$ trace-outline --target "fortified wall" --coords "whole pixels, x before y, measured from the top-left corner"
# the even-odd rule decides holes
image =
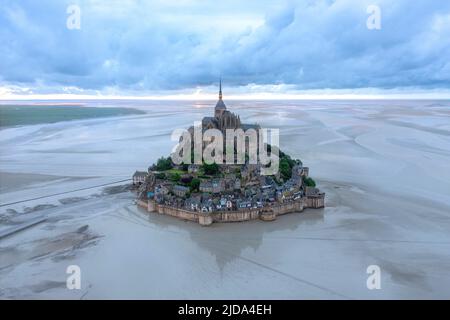
[[[214,222],[239,222],[259,219],[265,221],[271,221],[275,220],[277,216],[285,214],[303,211],[306,208],[323,208],[325,193],[319,193],[321,194],[301,198],[297,200],[284,203],[275,204],[271,206],[267,206],[262,208],[254,208],[235,211],[224,211],[202,212],[192,211],[156,203],[154,200],[137,200],[137,204],[148,211],[170,216],[185,220],[196,222],[204,226],[210,225]]]

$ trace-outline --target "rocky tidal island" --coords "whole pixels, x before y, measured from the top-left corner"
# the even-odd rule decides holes
[[[309,168],[304,166],[300,160],[292,158],[278,149],[279,168],[274,175],[262,174],[264,165],[257,163],[251,163],[247,154],[242,164],[215,163],[187,164],[174,164],[170,156],[166,158],[162,157],[146,171],[136,171],[133,177],[133,182],[138,194],[137,204],[148,211],[172,216],[182,219],[197,222],[202,225],[210,225],[214,222],[234,222],[260,219],[264,221],[274,221],[278,215],[302,211],[306,208],[323,208],[325,194],[318,189],[313,179],[309,177]],[[222,91],[220,85],[219,99],[215,107],[214,117],[204,117],[201,123],[201,130],[216,129],[226,135],[230,129],[241,129],[245,131],[250,129],[259,130],[259,125],[242,124],[239,116],[227,110],[222,98]],[[194,136],[194,127],[190,127],[188,132]],[[270,145],[266,145],[268,151],[275,150]]]

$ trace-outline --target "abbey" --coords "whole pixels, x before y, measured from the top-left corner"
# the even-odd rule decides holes
[[[221,131],[225,135],[226,129],[241,129],[245,130],[250,129],[260,129],[259,125],[255,124],[242,124],[239,116],[228,110],[223,100],[222,89],[222,83],[220,80],[219,95],[219,99],[216,104],[214,111],[214,117],[204,117],[202,120],[202,130],[217,129]],[[193,126],[189,130],[193,130]]]
[[[302,160],[293,158],[279,150],[278,135],[268,137],[267,129],[256,125],[243,124],[239,116],[227,110],[222,95],[222,87],[220,81],[219,99],[214,107],[214,117],[206,117],[187,130],[180,130],[182,136],[172,135],[173,140],[180,142],[168,158],[162,157],[154,164],[148,168],[148,173],[142,177],[139,171],[133,176],[138,194],[137,204],[148,211],[172,216],[182,219],[197,222],[205,227],[215,222],[232,222],[254,220],[273,221],[279,216],[287,213],[300,212],[307,208],[323,208],[325,195],[317,188],[314,180],[309,177],[309,168],[303,166]],[[184,314],[194,311],[186,308],[182,310]],[[250,152],[246,153],[246,137]],[[225,144],[226,149],[220,147],[224,142],[233,142]]]

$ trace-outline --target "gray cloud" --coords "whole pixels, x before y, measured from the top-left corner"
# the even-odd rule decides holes
[[[66,29],[66,8],[73,1],[29,0],[17,1],[5,0],[0,17],[0,85],[14,85],[34,88],[38,91],[55,91],[62,87],[75,87],[87,90],[104,90],[110,87],[125,91],[153,92],[211,85],[222,75],[230,86],[285,84],[300,90],[329,88],[344,89],[373,87],[386,89],[408,87],[431,88],[450,88],[450,3],[446,1],[377,1],[382,11],[382,29],[376,32],[366,29],[367,7],[373,1],[288,1],[280,4],[268,1],[233,1],[224,3],[184,1],[171,3],[156,1],[78,1],[82,11],[82,29],[76,31]]]

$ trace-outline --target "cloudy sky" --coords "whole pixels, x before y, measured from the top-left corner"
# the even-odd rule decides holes
[[[309,0],[287,1],[249,0],[204,1],[184,0],[103,0],[0,0],[0,97],[51,95],[158,96],[207,95],[216,91],[217,82],[221,75],[230,95],[259,95],[364,94],[423,94],[435,97],[449,96],[450,80],[450,0]],[[381,9],[381,30],[367,28],[368,6],[375,4]],[[80,29],[67,28],[68,7],[74,4],[80,7]]]

